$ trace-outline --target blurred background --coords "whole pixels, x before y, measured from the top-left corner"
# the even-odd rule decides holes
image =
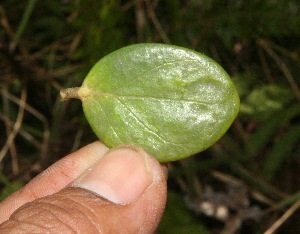
[[[229,73],[237,87],[241,98],[240,114],[225,136],[212,147],[196,156],[170,164],[169,189],[167,207],[157,233],[267,233],[299,233],[300,213],[300,68],[300,4],[297,0],[83,0],[2,0],[0,6],[0,201],[19,188],[44,169],[65,155],[95,140],[95,136],[84,117],[80,101],[60,102],[59,90],[66,87],[79,86],[92,66],[105,55],[126,45],[142,42],[153,42],[173,44],[196,50],[213,58]]]

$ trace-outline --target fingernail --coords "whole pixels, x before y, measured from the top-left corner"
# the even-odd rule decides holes
[[[111,150],[90,168],[83,177],[78,180],[73,186],[83,188],[89,190],[114,203],[121,204],[125,204],[130,203],[137,199],[151,184],[153,180],[152,174],[149,170],[147,164],[149,156],[143,151],[137,148],[129,147],[119,147]]]

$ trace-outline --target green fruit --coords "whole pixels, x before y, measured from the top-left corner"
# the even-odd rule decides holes
[[[204,55],[188,49],[170,45],[158,44],[136,44],[118,50],[102,58],[91,70],[85,79],[82,86],[74,90],[68,89],[62,92],[62,98],[79,97],[82,101],[85,115],[92,128],[101,141],[109,147],[113,147],[124,144],[138,145],[157,158],[160,162],[178,160],[190,156],[206,149],[216,142],[228,129],[239,112],[239,98],[235,87],[229,76],[216,62]]]

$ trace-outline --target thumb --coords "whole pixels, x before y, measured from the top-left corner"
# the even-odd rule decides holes
[[[84,172],[73,182],[69,186],[54,194],[37,199],[22,206],[11,215],[9,220],[0,225],[0,233],[79,233],[153,233],[157,227],[165,206],[166,200],[166,168],[162,166],[152,157],[139,148],[123,146],[110,150],[91,167]]]

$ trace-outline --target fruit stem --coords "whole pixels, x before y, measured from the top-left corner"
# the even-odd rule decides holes
[[[69,99],[72,98],[80,99],[79,93],[78,92],[80,88],[81,87],[75,87],[71,88],[67,88],[60,91],[61,100],[64,101]]]

